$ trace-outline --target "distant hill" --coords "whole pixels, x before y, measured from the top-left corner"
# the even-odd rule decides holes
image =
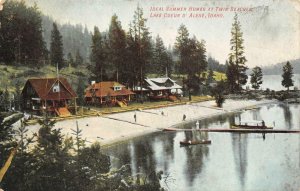
[[[285,66],[286,62],[281,62],[283,63],[274,64],[276,65],[267,66],[262,68],[264,74],[269,75],[275,74],[273,75],[278,75],[282,74],[282,69],[284,64]],[[294,74],[300,74],[300,58],[295,60],[290,60],[291,66],[292,64]]]

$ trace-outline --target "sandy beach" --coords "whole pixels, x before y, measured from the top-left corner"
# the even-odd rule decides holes
[[[207,118],[212,116],[236,111],[242,109],[257,106],[263,104],[273,103],[273,100],[263,100],[259,101],[251,100],[226,100],[222,108],[217,108],[214,101],[208,101],[174,106],[155,109],[132,111],[112,114],[100,116],[90,117],[60,121],[55,124],[55,128],[61,128],[64,135],[71,136],[71,129],[76,129],[76,121],[78,121],[79,128],[82,129],[83,138],[86,138],[88,144],[97,141],[103,146],[108,145],[129,139],[135,137],[162,130],[164,128],[175,126],[181,123],[186,123],[193,120]],[[27,126],[30,133],[36,133],[40,127],[38,124]],[[186,115],[186,120],[183,122],[183,115]],[[134,116],[136,113],[136,123]]]

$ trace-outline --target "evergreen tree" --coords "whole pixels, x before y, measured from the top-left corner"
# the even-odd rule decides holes
[[[223,80],[222,80],[216,84],[218,85],[212,89],[212,95],[215,99],[216,103],[218,107],[222,107],[222,106],[225,101],[224,93],[225,89],[225,82],[224,84]]]
[[[90,59],[92,64],[92,68],[91,72],[92,72],[96,81],[101,81],[103,80],[103,76],[105,76],[105,66],[104,49],[104,45],[101,34],[98,28],[98,27],[95,26],[94,29],[94,33],[92,36],[92,42]]]
[[[149,72],[157,74],[160,76],[165,75],[167,70],[167,74],[169,77],[172,71],[172,65],[173,63],[171,55],[167,52],[162,39],[158,34],[155,41],[155,44],[153,54],[153,60],[150,69],[152,70]]]
[[[262,78],[263,78],[262,69],[259,67],[257,66],[253,68],[250,81],[252,85],[252,88],[256,89],[255,90],[259,89],[261,84],[263,83]]]
[[[177,65],[178,71],[176,72],[183,73],[187,73],[186,70],[187,67],[190,54],[189,43],[190,42],[188,29],[187,29],[185,25],[181,24],[178,30],[178,34],[176,38],[175,47],[175,52],[179,57],[179,61]]]
[[[212,69],[209,69],[208,71],[207,82],[208,84],[213,82],[214,80],[214,73]]]
[[[79,105],[83,105],[85,102],[84,98],[85,92],[86,83],[83,82],[85,81],[83,77],[80,76],[78,79],[77,87],[77,91],[76,92],[78,96],[78,97],[77,101]]]
[[[55,23],[53,23],[53,28],[51,32],[51,36],[50,51],[50,57],[52,65],[56,66],[57,64],[59,68],[60,69],[64,67],[63,52],[63,46],[62,37],[57,27],[57,24]]]
[[[235,14],[234,19],[234,21],[232,25],[231,33],[232,37],[230,41],[231,47],[231,51],[229,55],[229,60],[231,60],[234,64],[236,68],[237,69],[231,70],[235,73],[232,74],[235,76],[237,87],[239,89],[241,89],[241,86],[246,84],[248,76],[247,78],[246,70],[248,69],[246,65],[245,66],[246,61],[247,61],[245,56],[244,55],[244,49],[243,42],[244,44],[243,34],[241,30],[241,25],[239,21],[238,22],[238,18],[237,14]]]
[[[42,31],[43,31],[42,26],[41,14],[36,5],[36,4],[32,7],[26,6],[25,1],[7,1],[5,4],[5,8],[1,12],[0,42],[0,62],[4,62],[8,64],[18,63],[19,64],[24,64],[22,65],[34,63],[35,65],[45,59],[46,55],[46,48],[45,44],[43,40]]]
[[[79,50],[77,49],[75,58],[74,67],[78,67],[83,65],[83,59],[81,55]]]
[[[72,53],[69,52],[67,56],[68,65],[69,67],[74,66],[75,61],[74,63],[74,57],[73,59]]]
[[[17,80],[15,85],[14,100],[14,104],[15,110],[19,110],[20,112],[22,104],[21,88],[21,81],[19,80]]]
[[[193,38],[189,38],[189,34],[187,28],[183,25],[181,25],[178,30],[178,34],[176,38],[175,47],[175,52],[179,57],[179,72],[187,75],[187,79],[183,81],[185,81],[187,89],[189,93],[189,98],[191,101],[191,92],[195,93],[199,91],[200,87],[201,79],[202,75],[201,74],[205,71],[207,66],[205,42],[202,40],[200,43],[195,36]]]
[[[231,59],[229,59],[229,63],[227,60],[226,63],[227,69],[226,69],[227,85],[229,89],[230,92],[233,92],[237,90],[238,89],[237,85],[237,81],[236,77],[237,69]]]
[[[282,82],[282,86],[283,86],[289,90],[289,86],[290,87],[294,85],[293,81],[292,77],[293,79],[293,68],[290,63],[289,60],[283,67],[283,71],[282,78],[283,78]]]
[[[131,63],[131,67],[132,71],[134,74],[134,80],[133,84],[138,84],[138,81],[141,86],[143,85],[143,81],[146,75],[150,70],[150,64],[152,56],[152,49],[151,38],[149,30],[146,24],[147,19],[145,19],[143,13],[143,9],[138,6],[134,14],[134,18],[130,26],[129,33],[129,41],[128,45],[130,46],[128,50],[133,52],[129,53],[129,54],[136,57],[137,58],[132,59],[130,63]]]
[[[126,35],[125,31],[122,29],[121,23],[118,19],[117,15],[115,14],[114,14],[111,19],[111,23],[110,23],[108,36],[109,38],[109,59],[111,63],[116,74],[115,75],[115,80],[121,82],[126,83],[124,84],[128,83],[127,79],[127,75],[126,75],[131,68],[126,67]]]

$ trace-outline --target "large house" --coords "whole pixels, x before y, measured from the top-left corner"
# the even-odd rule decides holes
[[[123,85],[117,82],[113,81],[107,81],[103,82],[99,82],[99,83],[92,82],[92,84],[86,89],[85,94],[85,99],[86,103],[100,105],[110,105],[112,106],[117,104],[118,105],[122,107],[127,106],[128,102],[132,100],[132,98],[135,93],[129,90]]]
[[[65,78],[60,77],[58,78],[46,78],[28,79],[22,91],[23,105],[24,110],[32,112],[36,114],[41,114],[45,112],[54,116],[68,116],[72,113],[76,113],[76,99],[77,95],[73,90],[71,86]]]
[[[182,93],[182,87],[176,83],[176,81],[168,77],[163,77],[159,78],[146,78],[144,81],[143,87],[142,91],[141,88],[137,87],[133,90],[137,93],[141,94],[141,91],[148,96],[150,100],[157,100],[168,99],[174,101],[176,100],[176,97]]]

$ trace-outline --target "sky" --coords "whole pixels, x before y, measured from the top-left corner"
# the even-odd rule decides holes
[[[206,41],[207,54],[224,64],[230,51],[231,29],[234,15],[236,11],[242,27],[245,51],[245,55],[248,60],[246,64],[250,67],[259,66],[264,66],[295,59],[300,58],[300,0],[50,0],[26,0],[27,4],[32,5],[35,1],[43,13],[52,17],[58,22],[62,24],[67,23],[76,24],[80,23],[87,26],[90,31],[93,31],[94,26],[98,26],[101,31],[108,30],[111,17],[114,13],[118,16],[124,29],[128,29],[129,24],[133,19],[134,12],[138,5],[142,8],[152,37],[161,36],[166,46],[174,45],[179,25],[184,24],[188,29],[191,37],[195,35],[197,39]],[[189,17],[191,13],[200,15],[204,13],[204,17],[193,18]],[[177,18],[164,17],[167,14],[178,14],[181,16]],[[214,14],[219,17],[209,17],[209,14]],[[190,8],[197,9],[200,11],[191,11]],[[161,14],[160,18],[152,16]],[[224,8],[222,12],[219,8]],[[173,11],[174,7],[178,10]]]

